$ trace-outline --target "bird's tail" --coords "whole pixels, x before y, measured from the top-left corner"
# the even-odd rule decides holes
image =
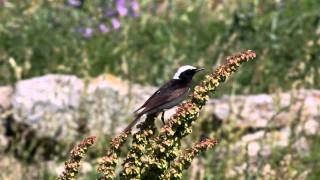
[[[142,115],[143,114],[136,114],[134,120],[125,128],[123,132],[131,131],[132,127],[139,121]]]

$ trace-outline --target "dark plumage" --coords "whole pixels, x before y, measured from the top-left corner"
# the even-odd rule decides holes
[[[130,130],[139,120],[144,114],[149,115],[147,114],[152,114],[160,112],[164,112],[164,111],[173,107],[179,104],[187,97],[192,81],[193,76],[200,71],[204,69],[202,68],[199,69],[189,65],[180,67],[172,79],[168,82],[162,86],[139,108],[135,112],[135,119],[128,125],[124,131]]]

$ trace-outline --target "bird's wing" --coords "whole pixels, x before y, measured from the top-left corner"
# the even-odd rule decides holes
[[[159,89],[160,90],[159,92],[154,94],[153,96],[149,98],[145,104],[143,105],[145,109],[138,114],[143,114],[160,106],[170,102],[176,99],[187,92],[185,91],[188,91],[188,87],[187,89],[186,86],[181,86],[177,84],[173,81],[171,81],[170,84],[166,84],[166,85]],[[168,85],[172,88],[171,91],[164,90],[169,86]]]
[[[164,90],[168,88],[167,87],[171,86],[174,82],[175,84],[175,81],[170,81],[168,82],[162,86],[149,97],[143,105],[134,111],[134,113],[136,113],[143,108],[145,108],[148,103],[154,98],[157,96],[162,95],[164,94]]]
[[[150,96],[149,98],[144,104],[134,111],[134,113],[136,113],[140,110],[146,106],[146,105],[150,100],[151,99],[155,96],[155,95],[160,93],[160,89],[162,88],[159,89]]]

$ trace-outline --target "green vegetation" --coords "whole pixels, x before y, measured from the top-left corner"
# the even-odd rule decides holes
[[[228,92],[232,91],[245,93],[272,92],[276,90],[287,90],[293,87],[319,88],[319,65],[320,29],[319,10],[320,2],[312,0],[300,1],[244,1],[221,3],[201,0],[193,1],[165,1],[161,3],[152,3],[147,0],[141,2],[139,16],[135,18],[121,17],[121,28],[117,31],[104,34],[94,31],[92,38],[84,38],[76,29],[80,27],[98,27],[100,21],[109,22],[102,18],[102,10],[99,1],[85,1],[82,9],[67,6],[65,2],[38,0],[27,2],[10,1],[1,6],[0,17],[0,74],[1,84],[7,84],[21,78],[28,78],[49,73],[58,73],[75,74],[81,77],[93,77],[103,73],[113,73],[138,83],[160,85],[180,64],[191,64],[205,67],[209,70],[215,62],[219,63],[226,55],[246,49],[254,49],[260,55],[254,65],[245,68],[238,74],[236,84],[228,84],[225,88]]]

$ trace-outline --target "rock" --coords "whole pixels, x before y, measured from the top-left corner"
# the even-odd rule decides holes
[[[9,143],[8,139],[5,137],[4,128],[2,127],[0,127],[0,154],[2,154],[8,145]]]
[[[252,133],[242,136],[241,141],[247,143],[253,141],[259,140],[262,139],[265,134],[265,132],[263,131],[257,131],[259,132]]]
[[[231,159],[222,158],[221,160],[227,162],[226,173],[228,177],[233,178],[245,177],[245,173],[244,169],[252,174],[261,171],[265,174],[273,173],[278,173],[278,169],[285,169],[288,165],[292,163],[288,157],[306,157],[310,156],[312,139],[307,136],[315,136],[319,135],[320,111],[320,90],[299,90],[285,93],[252,95],[246,96],[242,95],[222,98],[209,101],[202,114],[205,120],[201,126],[209,127],[210,124],[214,124],[218,120],[222,122],[217,134],[230,134],[231,139],[221,141],[222,146],[216,147],[216,153],[221,157],[231,157]],[[266,166],[262,169],[257,169],[257,164],[279,156],[279,151],[283,154],[283,162],[288,162],[276,166],[277,171],[270,170],[270,166]],[[215,137],[215,133],[209,135]]]
[[[86,87],[82,80],[74,76],[64,75],[47,75],[45,76],[21,81],[16,84],[15,88],[15,92],[12,98],[13,112],[14,118],[16,122],[28,125],[31,129],[36,131],[37,137],[42,138],[52,138],[58,141],[70,141],[74,142],[81,133],[82,129],[87,130],[88,134],[98,136],[111,135],[122,130],[125,126],[132,118],[132,113],[155,89],[151,87],[143,87],[139,85],[130,85],[128,82],[111,75],[107,75],[101,76],[89,82]]]
[[[40,137],[53,137],[56,139],[72,139],[77,135],[79,128],[83,127],[89,130],[90,135],[109,134],[117,133],[122,130],[125,126],[133,117],[132,112],[140,105],[155,91],[155,87],[145,87],[135,84],[131,84],[112,75],[103,75],[89,82],[86,88],[83,81],[75,76],[63,75],[47,75],[45,76],[21,81],[16,84],[14,93],[11,101],[14,112],[14,119],[18,122],[26,124],[35,129]],[[210,100],[207,107],[205,105],[205,111],[217,117],[222,120],[228,120],[232,122],[234,127],[264,128],[270,125],[277,127],[283,127],[291,123],[299,110],[303,110],[301,114],[304,118],[305,123],[304,128],[308,133],[313,134],[318,130],[318,122],[314,119],[318,117],[318,110],[320,106],[320,91],[314,90],[301,90],[296,92],[266,95],[268,94],[242,96],[226,97],[216,100]],[[10,106],[10,101],[6,100],[3,103],[6,108]],[[10,98],[11,89],[8,86],[5,90]]]
[[[118,133],[123,130],[128,122],[132,120],[134,110],[137,108],[154,92],[155,88],[151,87],[145,87],[135,84],[130,85],[128,81],[124,81],[112,75],[105,75],[97,78],[89,83],[87,90],[87,94],[85,100],[84,105],[87,112],[88,126],[91,135],[99,136],[99,134],[109,134]]]
[[[11,97],[13,92],[13,88],[10,86],[2,86],[4,87],[0,87],[0,113],[1,113],[9,109],[10,109],[11,105]]]
[[[75,76],[63,75],[46,75],[46,76],[34,78],[17,82],[12,100],[13,112],[13,116],[16,122],[28,125],[31,129],[36,131],[36,135],[40,138],[46,137],[53,138],[60,141],[69,140],[73,140],[78,135],[77,131],[78,127],[79,113],[79,109],[82,96],[84,89],[84,82]]]
[[[245,96],[241,95],[232,97],[225,97],[221,99],[214,100],[210,100],[208,104],[205,108],[205,112],[211,112],[220,119],[225,121],[227,120],[232,122],[235,127],[248,128],[248,127],[255,128],[277,127],[281,127],[289,125],[297,116],[301,116],[301,121],[306,121],[314,119],[319,119],[320,99],[320,90],[300,90],[286,93],[276,94],[266,94]],[[316,122],[313,121],[308,123],[305,128],[312,134],[319,128]],[[311,128],[310,124],[311,124],[317,127]],[[301,109],[301,115],[299,113]]]
[[[90,81],[85,85],[84,81],[74,76],[66,75],[47,75],[45,76],[17,82],[11,101],[15,121],[26,125],[36,132],[37,137],[52,138],[58,141],[64,141],[69,140],[73,142],[84,132],[88,134],[97,136],[112,135],[121,131],[133,117],[132,112],[144,102],[156,89],[155,87],[145,86],[130,83],[112,75],[103,75]],[[214,100],[210,100],[203,110],[208,114],[221,120],[223,126],[228,126],[235,129],[239,129],[246,128],[251,130],[239,138],[247,143],[265,138],[274,138],[278,140],[276,146],[285,147],[292,132],[289,128],[293,121],[299,118],[298,129],[309,135],[313,135],[318,132],[319,126],[320,91],[316,90],[299,90],[288,93],[251,95],[247,96],[242,95],[230,97],[226,97]],[[271,128],[272,132],[264,134],[267,128]],[[165,114],[167,118],[174,110]]]
[[[309,121],[308,119],[304,125],[304,130],[307,135],[316,135],[319,130],[318,131],[319,127],[319,122],[314,119],[309,119]]]
[[[248,145],[247,150],[248,148],[247,152],[248,150],[248,155],[251,157],[256,157],[258,154],[261,148],[259,143],[255,142],[250,142]]]
[[[0,155],[6,149],[9,143],[9,142],[5,135],[6,130],[4,124],[5,126],[4,118],[11,112],[7,111],[11,108],[11,97],[13,92],[13,88],[10,86],[2,86],[4,87],[0,87]],[[7,112],[9,113],[6,113]]]
[[[302,137],[301,137],[297,140],[296,141],[293,145],[293,148],[295,148],[300,156],[303,157],[305,157],[309,155],[310,149],[309,144],[307,140],[303,135]]]

